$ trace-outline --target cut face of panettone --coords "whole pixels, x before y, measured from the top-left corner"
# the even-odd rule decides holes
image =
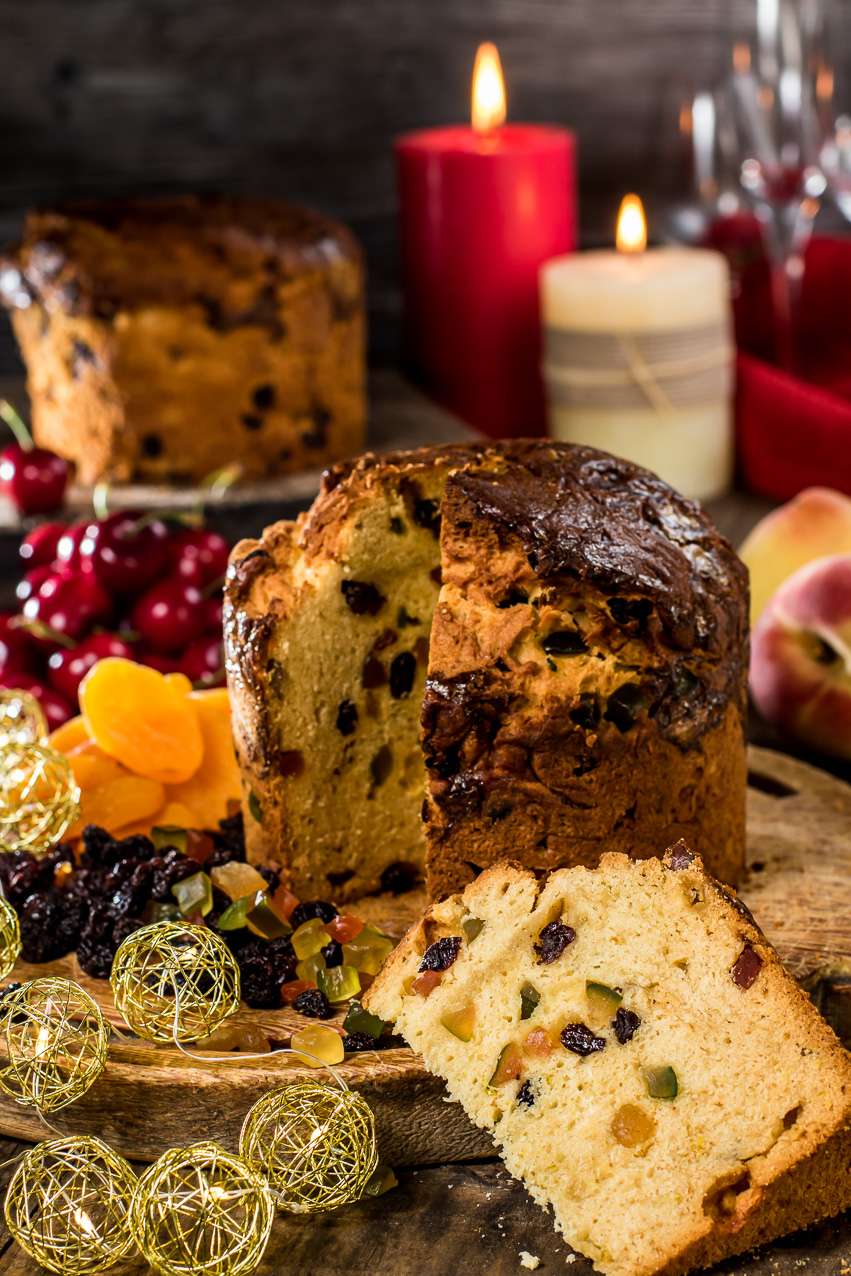
[[[577,867],[542,876],[505,862],[488,869],[462,893],[433,906],[392,955],[365,998],[370,1011],[393,1023],[476,1124],[490,1131],[508,1168],[553,1215],[567,1242],[609,1276],[648,1276],[704,1266],[837,1212],[851,1204],[851,1062],[832,1032],[790,977],[739,901],[704,872],[700,860],[681,842],[661,861],[606,854],[596,870]]]
[[[736,881],[744,852],[746,619],[745,570],[702,512],[647,472],[592,450],[561,444],[520,441],[483,447],[449,447],[363,458],[329,471],[312,509],[295,524],[279,524],[235,549],[226,590],[226,653],[251,857],[282,863],[296,892],[346,900],[426,868],[433,897],[452,892],[505,852],[536,868],[597,861],[606,848],[649,856],[671,836],[688,835],[724,880]]]

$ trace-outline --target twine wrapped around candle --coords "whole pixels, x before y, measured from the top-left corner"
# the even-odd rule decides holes
[[[729,396],[732,390],[732,344],[728,322],[721,320],[669,330],[633,332],[602,332],[546,327],[544,372],[551,404],[564,407],[611,409],[651,409],[660,412],[684,406],[717,401]]]

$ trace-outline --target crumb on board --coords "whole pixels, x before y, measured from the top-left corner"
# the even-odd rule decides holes
[[[539,1257],[531,1254],[523,1249],[519,1253],[521,1267],[530,1270],[535,1270],[539,1267],[540,1263]]]
[[[577,1255],[574,1253],[567,1254],[565,1259],[566,1263],[571,1264],[577,1261]]]

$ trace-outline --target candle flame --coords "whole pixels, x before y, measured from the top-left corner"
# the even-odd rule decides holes
[[[733,51],[733,67],[736,72],[743,75],[751,70],[751,49],[747,42],[743,41],[739,41],[734,44]]]
[[[471,117],[473,130],[478,133],[487,133],[501,126],[506,120],[506,91],[499,53],[494,43],[486,42],[479,45],[475,58],[472,82],[472,104]]]
[[[647,223],[641,198],[634,194],[627,194],[622,200],[618,214],[616,232],[616,246],[619,252],[631,254],[640,254],[645,250],[647,243]]]
[[[826,64],[822,64],[818,70],[816,80],[816,94],[817,100],[821,103],[828,103],[832,100],[834,92],[834,73],[832,68]]]

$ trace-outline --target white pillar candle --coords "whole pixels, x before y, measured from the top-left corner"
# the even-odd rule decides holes
[[[637,251],[593,251],[556,259],[543,266],[541,280],[545,373],[551,434],[557,438],[601,448],[651,469],[686,495],[704,500],[728,490],[733,476],[732,353],[729,270],[725,258],[712,251],[672,247]]]

